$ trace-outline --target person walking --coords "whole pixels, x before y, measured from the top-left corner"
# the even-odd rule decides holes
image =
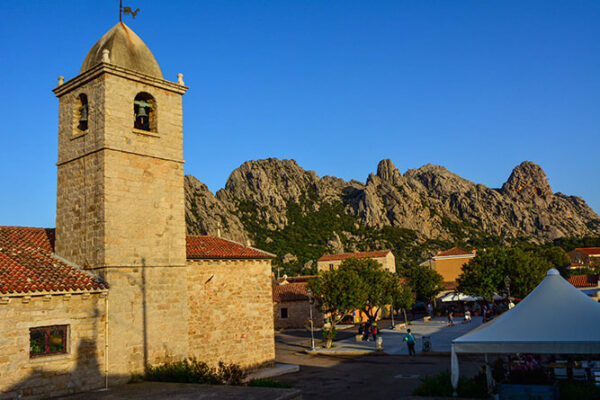
[[[369,339],[371,327],[369,323],[368,322],[363,324],[364,325],[363,332],[362,341],[368,341]]]
[[[454,324],[453,317],[453,313],[454,312],[450,311],[448,313],[448,326],[453,326]]]
[[[416,341],[414,335],[412,334],[410,329],[407,329],[407,333],[404,337],[404,340],[407,344],[409,355],[415,355],[415,343]]]

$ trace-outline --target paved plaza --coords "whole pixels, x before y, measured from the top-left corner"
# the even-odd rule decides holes
[[[453,326],[447,326],[447,319],[438,317],[428,321],[418,320],[412,321],[409,327],[417,340],[415,349],[418,354],[422,351],[423,337],[430,337],[432,345],[431,352],[449,352],[451,348],[451,344],[452,340],[469,332],[482,324],[482,317],[474,317],[470,323],[462,323],[462,320],[457,320]],[[354,354],[358,355],[370,353],[376,350],[376,344],[373,340],[366,342],[357,342],[353,336],[335,342],[335,346],[331,349],[324,349],[320,348],[316,351],[320,354],[334,354],[338,355],[347,354],[349,355]],[[408,354],[407,346],[403,339],[406,333],[406,329],[380,329],[380,335],[383,340],[383,346],[385,354],[396,355]]]

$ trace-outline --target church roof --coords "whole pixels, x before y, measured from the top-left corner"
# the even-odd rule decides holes
[[[0,294],[101,290],[108,289],[109,285],[101,278],[59,257],[53,253],[55,240],[55,229],[45,228],[0,226]],[[267,259],[274,258],[273,254],[240,244],[236,242],[212,236],[188,236],[186,249],[188,259]]]
[[[128,27],[123,23],[119,21],[114,27],[101,37],[99,41],[93,46],[85,58],[81,68],[80,73],[84,73],[98,64],[102,62],[102,51],[105,49],[109,50],[110,64],[145,74],[156,78],[163,79],[163,75],[157,62],[152,53],[143,41]]]
[[[194,235],[186,237],[186,250],[188,259],[270,259],[276,257],[273,254],[237,243],[233,241],[214,236]]]
[[[53,255],[54,241],[54,229],[0,226],[0,294],[77,291],[96,290],[108,289],[108,284],[98,277],[67,263]]]

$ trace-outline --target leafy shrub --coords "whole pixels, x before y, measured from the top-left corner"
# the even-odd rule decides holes
[[[592,384],[581,382],[564,381],[559,383],[560,394],[560,398],[564,400],[594,400],[600,398],[600,388]]]
[[[283,388],[292,388],[293,385],[291,383],[278,381],[270,378],[267,378],[263,379],[255,379],[251,380],[248,384],[248,386],[260,387]]]
[[[450,372],[446,370],[434,376],[427,376],[420,379],[422,383],[413,391],[413,395],[418,396],[424,396],[433,397],[437,396],[444,397],[452,397],[453,391]],[[489,398],[486,388],[485,375],[480,373],[475,377],[470,379],[460,376],[457,391],[458,397],[475,398]]]
[[[188,383],[217,384],[223,384],[240,385],[246,374],[238,365],[219,362],[218,368],[210,367],[204,362],[199,361],[194,358],[188,358],[181,361],[163,364],[156,366],[148,366],[145,371],[144,379],[148,381]]]

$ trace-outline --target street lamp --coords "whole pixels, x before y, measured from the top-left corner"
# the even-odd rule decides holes
[[[310,316],[311,336],[311,347],[313,351],[315,350],[314,333],[313,315],[312,310],[312,290],[309,288],[307,288],[307,292],[309,300],[309,310]]]
[[[505,284],[507,290],[508,304],[508,308],[509,310],[513,308],[514,306],[514,305],[511,300],[510,295],[510,286],[511,280],[509,276],[506,276],[504,280],[504,284]]]

